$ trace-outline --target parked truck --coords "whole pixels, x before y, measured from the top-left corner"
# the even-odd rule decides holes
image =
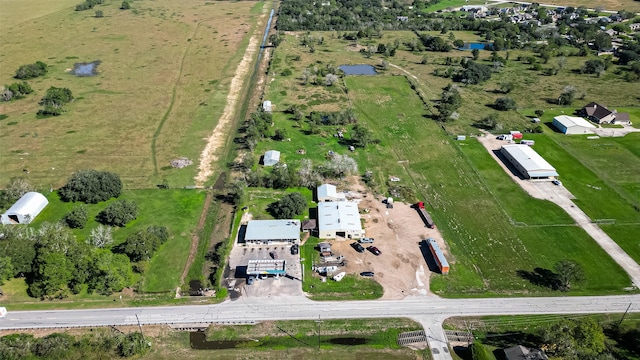
[[[449,264],[439,246],[434,238],[429,238],[425,241],[427,241],[430,250],[442,274],[448,274],[449,270]]]
[[[433,229],[436,227],[435,224],[430,215],[426,210],[424,204],[424,202],[419,202],[415,205],[422,218],[428,228]]]

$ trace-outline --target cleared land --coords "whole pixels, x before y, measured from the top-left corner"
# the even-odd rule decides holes
[[[199,156],[205,144],[205,138],[214,127],[225,105],[231,79],[241,58],[264,4],[260,2],[200,2],[187,4],[178,0],[132,1],[132,11],[119,11],[120,3],[112,2],[98,7],[104,12],[105,18],[95,18],[93,10],[77,12],[71,7],[43,16],[36,21],[13,25],[2,24],[0,82],[10,83],[15,70],[22,64],[42,60],[50,66],[47,76],[29,81],[36,92],[21,100],[2,105],[0,113],[9,116],[0,123],[2,138],[0,149],[0,183],[6,183],[10,177],[25,174],[36,185],[58,187],[75,169],[94,168],[109,170],[120,174],[128,188],[151,188],[166,178],[171,186],[192,185]],[[66,87],[72,90],[76,100],[68,106],[68,112],[59,117],[42,119],[37,118],[38,101],[49,86]],[[75,63],[101,59],[98,76],[79,78],[66,73]],[[182,156],[190,158],[196,165],[179,170],[170,168],[169,161]],[[3,6],[3,10],[21,2],[11,2]]]

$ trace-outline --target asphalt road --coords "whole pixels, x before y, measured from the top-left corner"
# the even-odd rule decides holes
[[[425,328],[431,348],[446,349],[446,341],[441,325],[444,319],[456,316],[507,315],[526,314],[624,313],[630,305],[629,312],[640,312],[640,295],[626,295],[628,296],[525,298],[463,299],[447,299],[424,297],[411,297],[403,300],[371,301],[317,302],[301,297],[246,298],[215,305],[151,307],[75,310],[25,311],[11,311],[10,307],[6,316],[0,319],[0,330],[34,328],[58,328],[130,325],[219,323],[237,324],[274,320],[291,320],[343,318],[379,318],[406,317],[419,321]],[[451,359],[450,355],[441,351],[437,359]]]

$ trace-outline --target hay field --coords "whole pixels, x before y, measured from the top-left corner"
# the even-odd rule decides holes
[[[250,1],[242,2],[185,2],[177,0],[135,0],[130,11],[119,10],[120,1],[110,1],[91,10],[75,12],[72,5],[18,25],[3,24],[0,39],[0,81],[5,84],[15,81],[12,76],[20,65],[41,60],[49,65],[49,74],[29,81],[35,92],[24,99],[0,105],[0,113],[7,116],[0,123],[0,183],[6,183],[10,177],[25,174],[34,185],[45,187],[62,185],[70,174],[78,169],[95,168],[119,173],[128,188],[151,188],[166,178],[172,186],[191,185],[198,164],[181,170],[168,168],[170,159],[185,156],[196,162],[205,143],[204,139],[213,128],[223,107],[231,78],[248,42],[250,34],[263,16],[262,3]],[[68,106],[68,112],[59,117],[37,119],[38,101],[50,86],[69,87],[77,99]],[[75,77],[68,72],[76,62],[86,62],[100,59],[99,74],[93,77]],[[17,5],[21,2],[3,0],[3,11]],[[102,10],[105,18],[94,18],[95,10]],[[51,2],[40,0],[39,4]]]

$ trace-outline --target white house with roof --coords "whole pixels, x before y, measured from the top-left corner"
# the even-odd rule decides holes
[[[25,194],[4,213],[1,216],[1,224],[28,224],[48,205],[48,201],[45,196],[37,192],[29,192]]]
[[[272,166],[276,164],[280,161],[280,152],[276,150],[269,150],[264,154],[263,161],[263,165],[266,166]]]
[[[271,244],[275,243],[298,244],[300,243],[300,220],[290,219],[284,220],[251,220],[247,223],[243,241],[247,244]]]
[[[581,117],[577,117],[564,115],[554,117],[553,121],[553,125],[561,132],[568,135],[573,134],[585,134],[594,133],[596,128],[592,123],[588,121]]]
[[[340,237],[345,238],[360,238],[364,236],[357,203],[353,202],[342,201],[340,202],[322,202],[318,204],[318,224],[319,238],[324,239],[332,239]]]
[[[500,150],[500,152],[513,167],[526,179],[542,179],[559,176],[555,168],[550,164],[535,151],[530,146],[517,144],[512,144],[510,145],[503,145]]]
[[[335,185],[329,184],[323,184],[318,186],[316,190],[317,200],[318,202],[339,201],[344,201],[345,197],[344,193],[338,193]]]

